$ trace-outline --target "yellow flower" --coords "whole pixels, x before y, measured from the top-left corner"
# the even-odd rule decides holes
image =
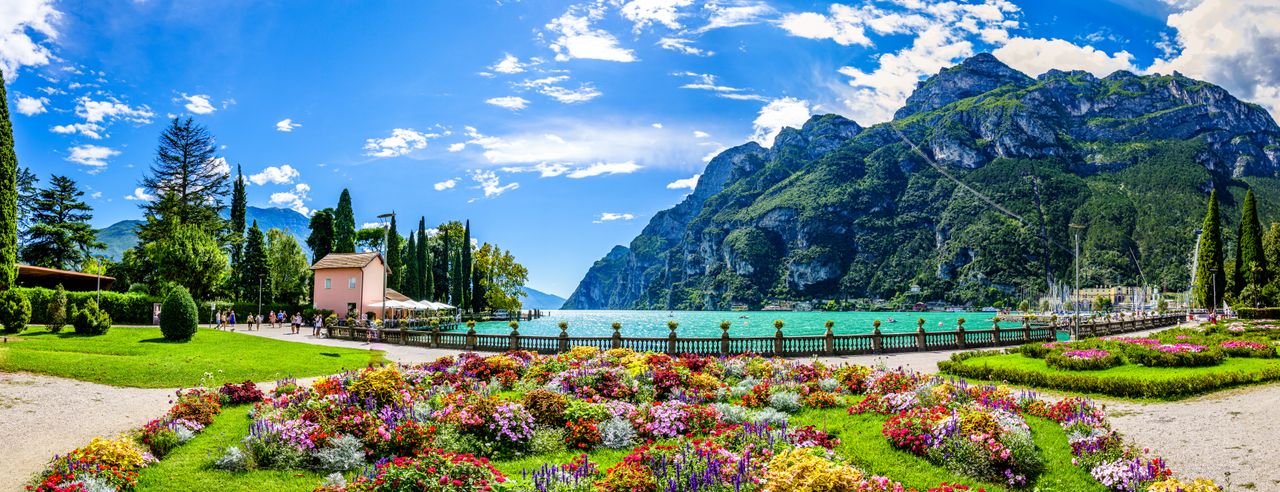
[[[590,346],[576,346],[570,349],[570,355],[577,360],[586,360],[592,358],[599,352],[598,348]]]
[[[1184,482],[1174,478],[1171,478],[1153,483],[1147,490],[1149,492],[1221,492],[1223,489],[1211,480],[1203,478],[1199,478],[1189,482]]]
[[[75,453],[99,463],[126,468],[139,468],[146,465],[147,461],[142,452],[131,440],[123,439],[107,439],[96,437],[87,445],[75,451]]]
[[[780,453],[770,460],[766,476],[765,490],[771,492],[793,491],[798,492],[834,492],[853,490],[853,486],[862,480],[864,475],[861,471],[849,465],[836,463],[815,454],[809,449],[801,448],[793,448]]]

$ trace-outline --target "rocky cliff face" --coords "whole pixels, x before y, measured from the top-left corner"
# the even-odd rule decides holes
[[[1064,275],[1070,264],[1066,223],[1085,223],[1084,254],[1090,265],[1085,278],[1101,283],[1136,283],[1145,272],[1149,282],[1180,290],[1187,281],[1186,255],[1208,188],[1217,186],[1229,199],[1248,185],[1280,196],[1274,177],[1280,172],[1280,128],[1263,108],[1239,101],[1217,86],[1180,76],[1139,76],[1122,71],[1101,79],[1084,72],[1051,71],[1034,79],[980,54],[921,83],[892,122],[866,128],[837,115],[815,116],[799,129],[784,129],[769,149],[750,143],[727,150],[709,163],[696,190],[677,206],[657,214],[628,248],[619,246],[594,265],[565,305],[567,309],[663,308],[724,309],[737,302],[755,306],[772,299],[892,297],[918,285],[922,298],[981,303],[1043,291],[1049,280]],[[980,191],[985,201],[962,189],[953,177]],[[917,145],[934,163],[918,157],[903,137]]]

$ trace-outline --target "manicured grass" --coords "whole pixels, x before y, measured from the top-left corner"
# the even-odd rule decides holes
[[[225,448],[239,444],[248,433],[248,428],[251,421],[248,416],[249,405],[225,407],[213,423],[189,442],[177,448],[158,463],[143,469],[139,477],[138,491],[170,491],[175,492],[216,490],[230,492],[240,491],[255,492],[308,491],[323,483],[325,475],[318,472],[295,470],[283,471],[267,470],[247,472],[230,472],[212,468],[212,462],[223,454]]]
[[[219,491],[307,491],[322,483],[325,475],[319,472],[264,470],[234,473],[214,469],[211,464],[228,447],[239,443],[249,432],[248,406],[226,407],[214,423],[190,442],[178,448],[158,463],[142,471],[138,491],[190,491],[209,490],[213,483]],[[983,482],[961,475],[954,474],[919,457],[892,447],[880,432],[888,416],[873,414],[847,415],[843,408],[824,410],[806,410],[793,416],[791,426],[811,425],[835,434],[842,442],[834,451],[869,473],[887,476],[909,487],[926,490],[943,482],[960,483],[983,488],[991,492],[1010,490],[1003,485]],[[1035,485],[1037,490],[1106,491],[1088,473],[1071,464],[1071,455],[1065,433],[1056,423],[1029,416],[1028,423],[1047,466]],[[567,451],[562,453],[493,461],[493,465],[511,480],[521,481],[523,470],[534,471],[546,463],[557,464],[569,462],[582,453]],[[602,471],[621,461],[631,451],[596,449],[586,454]],[[347,473],[349,480],[355,473]]]
[[[1043,359],[1037,359],[1018,354],[972,356],[960,362],[946,361],[939,364],[942,373],[961,376],[971,380],[998,381],[1019,385],[1095,395],[1151,400],[1175,400],[1230,387],[1276,380],[1280,378],[1280,359],[1241,358],[1229,357],[1217,366],[1201,367],[1149,367],[1132,364],[1127,364],[1103,370],[1089,371],[1070,371],[1047,366]]]
[[[330,374],[383,362],[383,352],[322,346],[295,342],[286,342],[250,335],[201,328],[190,342],[172,343],[164,341],[158,329],[113,327],[106,335],[89,337],[67,333],[53,334],[43,330],[26,332],[5,344],[0,344],[0,371],[25,371],[119,386],[152,388],[193,386],[199,384],[221,384],[225,382],[270,381],[284,377],[305,377]]]

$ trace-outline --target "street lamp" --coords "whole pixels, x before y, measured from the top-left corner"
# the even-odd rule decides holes
[[[395,212],[380,215],[376,218],[383,220],[384,235],[382,260],[383,264],[383,270],[382,309],[382,318],[384,325],[386,322],[386,306],[387,298],[386,293],[387,287],[388,271],[389,265],[387,265],[388,247],[390,226],[385,219],[395,217]]]
[[[258,318],[261,318],[262,296],[262,278],[263,278],[262,274],[259,274],[258,277],[259,282],[258,289],[259,290],[258,294],[258,305],[257,314]]]
[[[101,287],[100,289],[102,274],[103,276],[102,261],[102,255],[97,255],[95,259],[97,263],[96,280],[96,302],[101,305],[100,297]]]

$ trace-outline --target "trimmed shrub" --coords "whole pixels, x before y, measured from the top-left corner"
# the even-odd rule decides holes
[[[1220,349],[1188,344],[1166,344],[1153,347],[1131,345],[1126,348],[1129,362],[1149,367],[1201,367],[1218,365],[1225,359],[1225,355]],[[1176,350],[1180,347],[1198,347],[1198,350]]]
[[[86,292],[66,291],[68,306],[81,306],[87,301],[92,299],[113,321],[125,324],[152,324],[152,305],[159,300],[149,296],[132,293],[128,294],[110,291],[95,292],[91,291]],[[27,298],[33,309],[33,323],[48,323],[48,304],[53,300],[56,293],[55,289],[39,288],[18,288],[12,289]]]
[[[1280,307],[1267,307],[1265,308],[1241,308],[1237,309],[1237,316],[1242,319],[1280,319]]]
[[[52,333],[59,333],[67,323],[67,308],[68,302],[66,292],[62,285],[59,284],[52,298],[48,304],[46,310],[46,325],[48,330]]]
[[[198,320],[195,303],[187,290],[183,287],[177,286],[172,289],[162,305],[160,316],[160,329],[165,339],[171,341],[188,341],[195,334]]]
[[[17,333],[24,330],[32,315],[32,307],[30,302],[23,296],[13,289],[0,292],[0,323],[3,327],[3,331],[7,333]]]
[[[1099,349],[1055,351],[1043,357],[1047,366],[1066,370],[1077,371],[1102,370],[1122,365],[1124,361],[1119,352]]]
[[[86,335],[101,335],[107,333],[111,325],[112,320],[109,314],[105,311],[99,308],[99,305],[93,299],[89,299],[84,302],[82,308],[72,308],[72,324],[74,329],[77,334]]]
[[[1219,347],[1230,357],[1256,358],[1274,358],[1277,354],[1275,348],[1265,343],[1247,340],[1233,340],[1220,341]]]

